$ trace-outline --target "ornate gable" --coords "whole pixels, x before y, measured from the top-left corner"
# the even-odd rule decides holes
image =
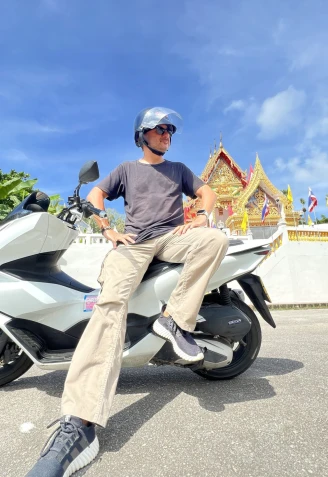
[[[222,168],[222,163],[225,163],[229,170],[231,174],[233,174],[235,179],[237,179],[241,183],[244,188],[247,184],[246,173],[240,168],[229,154],[224,148],[221,139],[219,149],[218,151],[214,150],[213,156],[211,153],[207,163],[200,177],[205,182],[210,186],[214,177],[215,180],[215,174],[220,164]],[[231,179],[233,177],[230,175]]]
[[[293,211],[293,205],[282,192],[273,185],[267,176],[257,154],[253,174],[249,183],[247,181],[247,172],[242,170],[223,147],[221,138],[219,149],[210,155],[209,159],[200,177],[206,183],[210,186],[217,196],[217,200],[213,214],[213,220],[220,228],[224,224],[232,230],[240,230],[245,210],[247,210],[249,219],[249,226],[275,226],[283,215],[288,225],[295,225],[299,218],[298,213]],[[185,221],[192,220],[201,204],[199,199],[187,201],[185,212]],[[261,215],[266,196],[269,203],[269,212],[263,225]]]
[[[265,220],[265,225],[276,225],[281,217],[281,206],[286,216],[287,224],[294,225],[295,219],[298,214],[294,212],[292,204],[282,192],[273,185],[267,176],[264,170],[257,153],[253,174],[251,179],[247,186],[240,195],[234,202],[232,207],[234,212],[233,216],[229,217],[226,222],[226,225],[235,229],[240,227],[245,210],[247,210],[250,226],[262,226],[262,210],[264,205],[265,197],[267,197],[269,206],[269,213]]]

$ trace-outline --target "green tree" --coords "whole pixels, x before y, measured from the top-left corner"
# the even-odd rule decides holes
[[[108,218],[110,224],[112,228],[116,227],[117,231],[121,233],[125,232],[124,231],[125,225],[125,215],[118,212],[115,209],[109,208],[106,211]]]
[[[110,224],[112,228],[116,227],[117,231],[121,233],[125,232],[124,231],[125,225],[125,216],[124,214],[120,214],[119,212],[112,208],[107,208],[106,211],[108,218]],[[100,228],[93,217],[90,217],[92,218],[86,220],[90,225],[95,233],[100,233],[101,229]]]
[[[302,206],[303,216],[304,217],[300,218],[300,222],[303,222],[304,225],[305,221],[305,215],[307,208],[306,210],[305,203],[306,203],[304,199],[302,198],[300,198],[300,203],[301,203],[303,207]]]
[[[326,217],[326,216],[322,214],[321,217],[321,219],[319,219],[318,218],[317,223],[320,224],[328,223],[328,217]]]
[[[49,213],[55,215],[59,214],[62,210],[64,206],[59,203],[63,201],[63,200],[60,196],[60,194],[56,194],[58,195],[53,195],[49,197],[50,199],[50,204],[48,210]]]
[[[19,172],[12,170],[8,173],[4,173],[0,168],[0,220],[4,219],[12,209],[16,207],[24,198],[32,192],[37,179],[30,179],[30,175],[24,172]]]
[[[0,220],[4,219],[8,214],[12,210],[30,194],[34,191],[39,189],[33,189],[38,179],[30,179],[30,174],[23,172],[19,172],[12,170],[8,173],[4,173],[0,168]],[[59,194],[50,196],[50,203],[48,212],[52,214],[58,214],[63,209],[63,205],[59,203],[63,201]]]

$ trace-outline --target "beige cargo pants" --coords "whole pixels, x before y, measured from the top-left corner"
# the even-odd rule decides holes
[[[105,427],[108,419],[111,406],[115,393],[121,365],[126,328],[127,305],[129,299],[140,283],[150,263],[154,257],[164,261],[175,263],[185,263],[177,285],[167,304],[167,311],[182,329],[192,332],[196,323],[196,319],[208,282],[224,258],[228,245],[228,238],[218,229],[204,228],[194,228],[179,236],[171,233],[140,243],[127,246],[122,245],[108,253],[104,260],[98,281],[103,288],[90,320],[81,338],[73,357],[72,363],[67,376],[62,401],[62,415],[73,415]]]

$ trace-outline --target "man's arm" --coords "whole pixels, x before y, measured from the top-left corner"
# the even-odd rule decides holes
[[[208,185],[205,184],[196,190],[195,195],[201,199],[201,209],[205,209],[209,215],[212,211],[217,199],[216,195]],[[192,222],[179,226],[174,229],[173,233],[180,235],[185,234],[190,228],[205,227],[208,221],[206,215],[198,215]]]
[[[87,197],[87,200],[92,203],[93,206],[99,209],[104,210],[105,210],[104,199],[108,198],[107,197],[107,193],[97,187],[94,187],[90,192]],[[109,222],[107,218],[103,219],[95,215],[93,217],[96,222],[100,228],[104,228],[105,227],[110,226]]]
[[[104,237],[111,241],[113,244],[113,248],[117,248],[117,242],[121,242],[122,244],[127,245],[135,242],[133,237],[136,237],[136,234],[124,234],[116,232],[111,229],[103,232]],[[94,187],[87,196],[87,200],[91,202],[93,206],[101,210],[105,210],[104,199],[107,199],[108,194],[98,187]],[[93,216],[99,227],[104,228],[110,226],[108,219],[102,219],[94,214]]]
[[[216,195],[209,186],[205,184],[196,191],[196,196],[201,199],[202,204],[201,209],[205,209],[209,215],[211,213],[213,209],[217,199]]]

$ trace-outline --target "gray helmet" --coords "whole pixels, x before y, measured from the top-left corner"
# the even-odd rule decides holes
[[[149,130],[154,129],[157,125],[164,124],[172,125],[174,129],[173,133],[180,133],[182,129],[182,119],[180,115],[176,112],[168,108],[156,107],[152,108],[147,108],[141,111],[137,116],[134,123],[134,136],[135,144],[140,148],[144,143],[148,148],[149,146],[144,138],[143,134]],[[164,153],[154,150],[150,148],[154,153],[159,155],[163,155]]]

